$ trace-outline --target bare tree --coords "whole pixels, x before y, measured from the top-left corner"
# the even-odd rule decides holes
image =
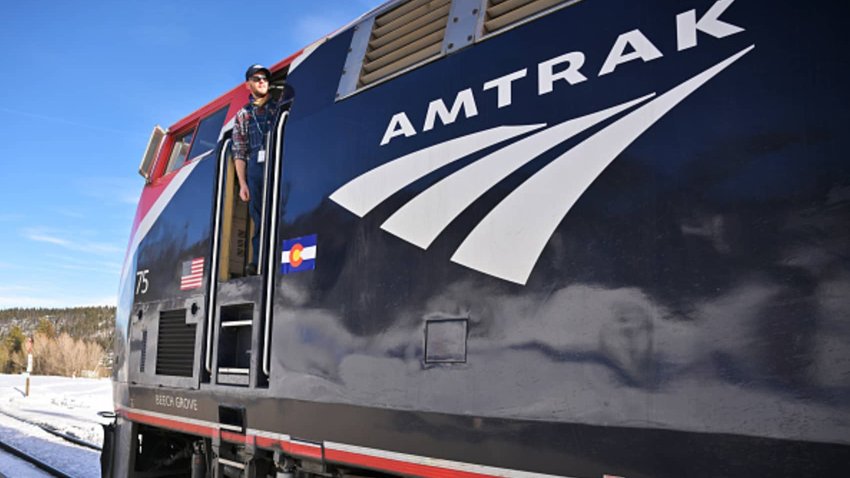
[[[34,372],[47,375],[78,376],[85,371],[95,371],[99,373],[100,365],[104,356],[104,351],[97,343],[74,339],[65,332],[54,339],[44,334],[37,334],[34,341],[33,351],[34,357]]]

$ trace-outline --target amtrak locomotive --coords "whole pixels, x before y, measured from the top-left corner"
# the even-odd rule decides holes
[[[121,283],[114,379],[115,419],[105,435],[103,475],[115,477],[222,477],[363,476],[644,478],[807,477],[850,475],[850,169],[847,130],[850,120],[849,2],[770,2],[762,0],[394,0],[270,68],[274,90],[286,104],[268,140],[258,248],[251,246],[252,222],[238,194],[230,143],[234,115],[248,100],[242,84],[169,128],[155,129],[140,170],[146,179],[133,226]],[[257,274],[245,267],[257,257]]]

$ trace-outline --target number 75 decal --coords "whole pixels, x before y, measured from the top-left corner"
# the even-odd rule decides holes
[[[150,272],[147,269],[136,272],[136,277],[137,279],[136,284],[135,295],[144,294],[148,291],[149,287],[149,281],[147,278],[147,274]]]

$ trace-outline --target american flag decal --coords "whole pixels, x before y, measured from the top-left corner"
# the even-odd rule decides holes
[[[180,290],[186,290],[195,289],[201,287],[203,281],[204,269],[204,258],[200,257],[182,263],[182,272],[180,286]]]

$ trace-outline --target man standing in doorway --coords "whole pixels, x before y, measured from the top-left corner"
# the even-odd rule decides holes
[[[245,272],[247,276],[256,274],[258,270],[257,260],[260,244],[260,230],[262,218],[262,208],[265,195],[263,191],[265,162],[268,156],[268,138],[284,102],[271,98],[269,82],[271,74],[269,70],[258,63],[248,68],[245,74],[246,86],[251,95],[248,103],[236,115],[232,138],[232,153],[239,186],[239,195],[242,201],[249,203],[249,213],[254,224],[252,236],[252,255]]]

